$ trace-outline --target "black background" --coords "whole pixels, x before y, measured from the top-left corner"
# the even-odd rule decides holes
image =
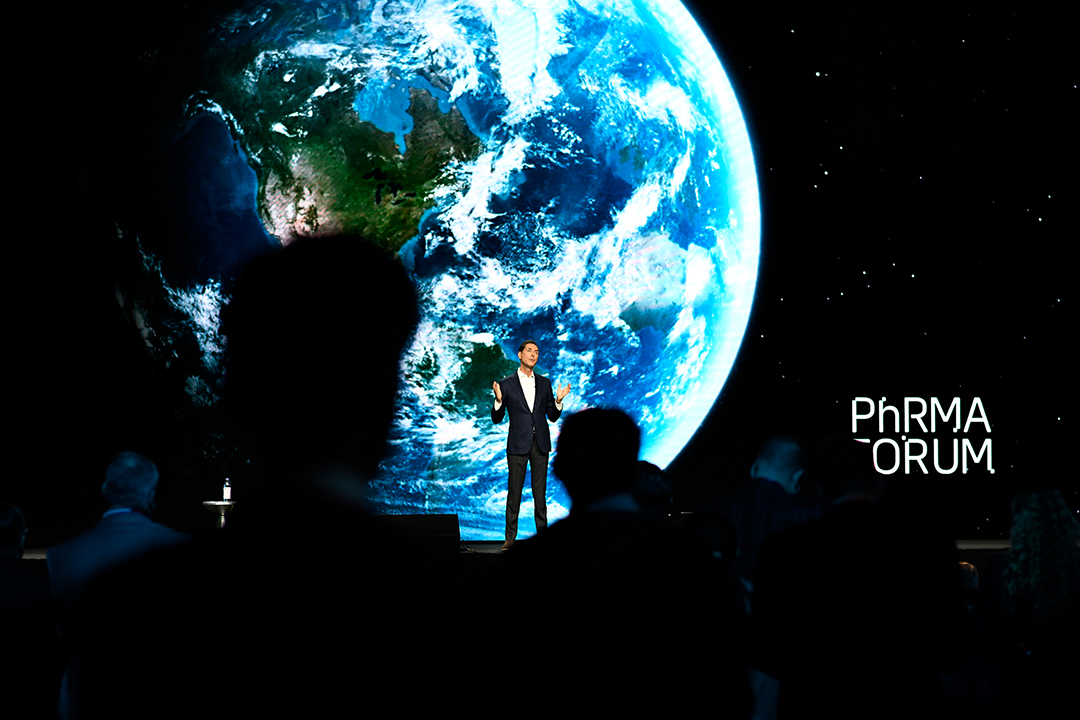
[[[981,464],[966,475],[891,475],[888,494],[904,510],[940,522],[959,538],[1007,537],[1009,497],[1023,481],[1047,473],[1058,479],[1075,509],[1080,504],[1069,452],[1073,445],[1072,375],[1076,365],[1066,359],[1067,332],[1075,329],[1069,245],[1074,239],[1076,66],[1062,6],[1027,2],[1001,12],[973,3],[831,5],[744,3],[690,4],[725,65],[751,131],[762,199],[763,227],[761,265],[753,312],[733,373],[710,417],[671,467],[680,510],[736,488],[745,478],[757,446],[771,434],[795,434],[811,444],[835,433],[850,433],[852,398],[865,395],[900,407],[904,396],[961,400],[963,413],[978,395],[992,426],[994,475]],[[221,479],[197,460],[199,448],[187,447],[177,400],[115,304],[111,260],[86,230],[78,201],[92,189],[86,168],[102,161],[102,137],[135,130],[125,125],[124,68],[177,27],[202,22],[210,6],[193,2],[168,9],[86,6],[55,18],[36,12],[13,24],[35,41],[20,45],[9,75],[8,175],[18,188],[9,205],[8,415],[9,470],[1,495],[24,508],[30,527],[29,547],[49,546],[93,525],[103,508],[98,487],[111,454],[133,448],[157,460],[162,470],[158,519],[186,530],[207,528],[211,518],[197,504],[218,494]]]
[[[1075,113],[1075,58],[1063,33],[1063,19],[1036,2],[990,12],[975,4],[881,4],[783,9],[725,3],[698,7],[747,115],[756,154],[763,209],[763,254],[753,315],[734,371],[712,415],[672,467],[691,505],[712,490],[715,476],[744,475],[756,445],[770,435],[789,431],[812,443],[832,433],[849,433],[853,397],[888,398],[888,404],[902,406],[902,397],[960,398],[965,417],[973,397],[981,398],[992,429],[994,472],[889,476],[889,493],[899,505],[945,525],[960,538],[1008,536],[1008,501],[1018,485],[1038,474],[1055,474],[1076,508],[1078,495],[1064,463],[1072,421],[1064,346],[1071,289],[1065,248],[1075,229],[1068,203],[1076,194],[1066,175],[1075,155],[1067,124]]]

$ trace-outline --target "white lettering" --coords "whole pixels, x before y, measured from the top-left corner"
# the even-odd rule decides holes
[[[933,460],[934,466],[938,473],[945,474],[952,474],[957,468],[959,462],[958,447],[958,442],[956,438],[951,439],[952,447],[953,464],[947,471],[941,468],[938,461],[939,455],[939,441],[936,437],[933,441]]]
[[[913,459],[917,463],[923,474],[929,474],[923,462],[927,454],[927,447],[925,442],[920,439],[910,439],[905,442],[905,474],[910,474],[910,464]],[[913,443],[917,443],[921,448],[921,453],[915,456],[911,455],[910,447]]]
[[[889,475],[894,473],[898,470],[900,463],[900,453],[898,444],[894,440],[887,438],[881,438],[875,442],[872,449],[873,455],[873,461],[875,469],[878,473]],[[889,443],[893,448],[894,452],[895,462],[892,468],[888,470],[882,470],[878,463],[878,447],[883,443]]]
[[[994,471],[992,464],[991,439],[985,439],[978,453],[975,453],[972,445],[968,439],[964,438],[962,442],[962,446],[963,450],[962,473],[966,474],[968,470],[967,463],[967,457],[969,452],[972,456],[973,464],[979,464],[985,451],[987,468],[992,475]]]
[[[990,425],[986,417],[985,411],[979,397],[975,397],[972,402],[967,418],[964,425],[963,432],[967,433],[970,425],[973,421],[973,416],[977,407],[979,411],[979,417],[974,419],[975,422],[981,422],[985,427],[987,433],[991,432]]]
[[[900,419],[899,412],[896,407],[884,405],[885,397],[882,397],[878,404],[879,426],[879,432],[885,432],[884,427],[884,416],[886,412],[891,411],[894,416],[894,432],[899,432]]]
[[[927,410],[927,404],[922,398],[916,397],[904,397],[904,432],[910,432],[910,420],[915,419],[924,433],[928,431],[922,419]],[[921,408],[918,414],[911,414],[910,409],[911,402],[918,402]]]
[[[868,419],[873,417],[874,413],[874,404],[873,400],[867,397],[857,397],[852,402],[852,431],[853,433],[857,432],[857,421],[863,419]],[[860,401],[864,401],[869,404],[870,408],[869,413],[865,415],[860,415],[858,411],[858,404]]]
[[[956,416],[955,426],[952,432],[956,432],[960,426],[960,401],[958,397],[954,397],[950,404],[948,413],[945,413],[937,398],[932,396],[931,401],[931,433],[936,432],[936,418],[935,411],[942,416],[941,418],[945,424],[955,410]]]

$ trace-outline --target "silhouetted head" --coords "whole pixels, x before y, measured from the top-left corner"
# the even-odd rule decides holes
[[[640,507],[644,510],[661,512],[667,510],[673,502],[673,490],[672,483],[666,472],[654,464],[640,459],[637,464],[638,472],[637,482],[634,491],[634,497]]]
[[[12,503],[2,502],[0,506],[0,559],[12,559],[19,560],[22,556],[26,530],[25,519],[20,509]]]
[[[587,504],[613,494],[633,491],[637,477],[637,458],[640,445],[640,430],[631,418],[620,410],[593,408],[573,414],[564,421],[559,435],[557,451],[553,463],[553,471],[565,485],[574,505]]]
[[[801,444],[792,437],[774,437],[766,441],[760,448],[750,471],[751,477],[763,479],[778,483],[790,494],[798,494],[800,483],[806,464],[806,454]]]
[[[264,458],[278,467],[315,464],[342,464],[370,476],[384,453],[400,371],[400,356],[418,321],[417,293],[400,261],[358,235],[303,238],[253,263],[236,285],[231,302],[222,311],[222,331],[227,337],[226,387],[231,401],[255,433]]]
[[[829,502],[848,495],[863,495],[878,499],[884,491],[885,483],[874,467],[871,444],[861,443],[849,437],[843,436],[835,436],[823,442],[816,449],[812,464],[813,477],[820,487],[824,498]]]
[[[154,501],[159,475],[158,469],[153,462],[141,455],[130,451],[117,454],[110,463],[106,471],[106,478],[101,487],[102,493],[110,507],[130,507],[150,514],[154,507]]]

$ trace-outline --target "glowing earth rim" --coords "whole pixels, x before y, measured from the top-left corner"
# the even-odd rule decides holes
[[[663,437],[661,442],[643,447],[642,458],[663,467],[667,466],[685,446],[711,410],[732,369],[748,324],[756,286],[760,249],[761,219],[757,177],[748,130],[733,89],[717,55],[698,24],[683,5],[676,0],[654,0],[660,12],[656,20],[672,35],[683,37],[687,56],[678,59],[682,73],[697,81],[704,97],[714,109],[713,117],[722,122],[720,135],[731,143],[724,154],[729,161],[731,226],[741,234],[738,261],[724,267],[724,281],[727,287],[737,289],[726,294],[734,300],[723,307],[722,320],[713,337],[721,340],[707,356],[708,367],[697,377],[705,377],[705,383],[699,392],[683,393],[684,401],[677,410],[678,420]]]

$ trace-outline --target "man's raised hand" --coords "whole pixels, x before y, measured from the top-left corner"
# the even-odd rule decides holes
[[[493,383],[493,388],[495,395],[497,401],[501,403],[502,401],[501,389],[499,384],[497,381]]]
[[[564,387],[558,387],[557,390],[556,400],[561,403],[564,398],[569,392],[571,388],[569,383]]]

